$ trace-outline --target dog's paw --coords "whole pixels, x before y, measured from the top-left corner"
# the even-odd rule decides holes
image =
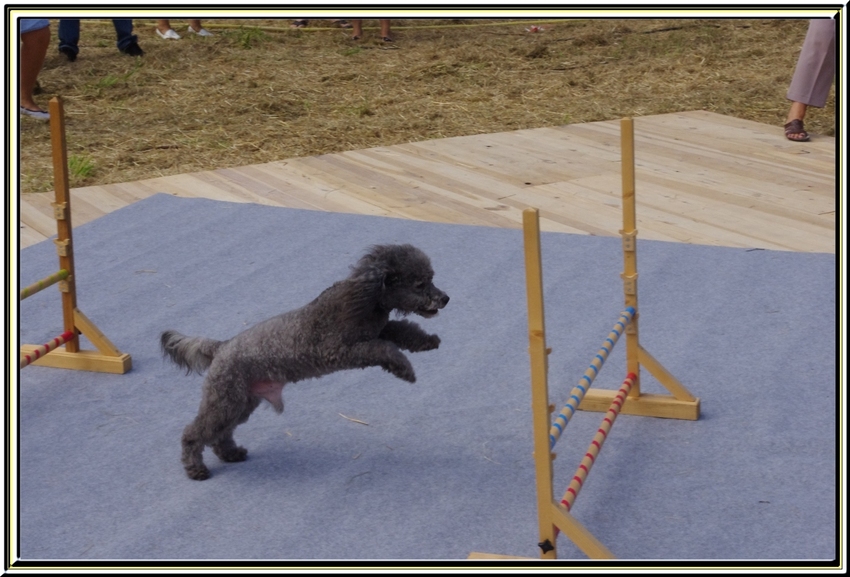
[[[412,366],[408,360],[404,357],[404,363],[400,362],[387,367],[387,370],[397,377],[405,381],[412,383],[416,383],[416,377]]]
[[[187,476],[191,479],[200,481],[208,479],[210,476],[210,472],[206,466],[198,466],[186,467],[186,472]]]
[[[424,339],[423,346],[418,351],[425,351],[434,350],[438,348],[442,340],[436,335],[429,335]]]
[[[215,448],[214,446],[213,451],[223,462],[241,462],[246,460],[248,451],[242,447],[232,447],[227,449]]]

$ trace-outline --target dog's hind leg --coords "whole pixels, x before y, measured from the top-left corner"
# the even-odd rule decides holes
[[[236,446],[232,439],[232,434],[237,425],[247,420],[258,403],[246,396],[226,394],[241,390],[239,386],[231,383],[225,385],[219,381],[209,381],[212,377],[208,376],[208,380],[205,384],[199,412],[193,421],[184,430],[182,438],[182,455],[181,460],[188,476],[195,480],[205,480],[211,475],[203,460],[203,450],[207,445],[220,447],[223,454],[234,460],[244,460],[247,451]]]
[[[248,451],[243,447],[237,446],[233,438],[233,432],[237,426],[247,421],[252,413],[260,403],[260,399],[256,398],[250,398],[246,407],[242,414],[233,427],[230,428],[224,433],[211,445],[213,451],[223,462],[240,462],[246,460]]]
[[[202,454],[205,446],[205,443],[196,419],[185,428],[182,437],[182,454],[181,461],[188,477],[195,480],[204,480],[210,477],[209,469],[204,465]]]

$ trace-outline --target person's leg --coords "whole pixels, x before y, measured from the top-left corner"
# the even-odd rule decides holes
[[[132,19],[113,19],[112,21],[116,32],[117,42],[116,41],[117,48],[121,51],[125,51],[131,44],[136,44],[138,40],[137,36],[133,34],[133,23]]]
[[[809,136],[804,127],[803,122],[808,106],[824,107],[834,78],[835,44],[835,21],[830,19],[813,19],[810,23],[786,97],[791,103],[786,119],[785,134],[789,140],[800,141],[809,141]]]
[[[362,36],[362,19],[354,19],[351,21],[352,27],[352,39],[359,40]]]
[[[790,122],[796,119],[802,121],[805,117],[807,106],[805,103],[799,102],[792,102],[786,119],[786,123]]]
[[[80,32],[80,19],[59,19],[58,34],[59,43],[58,50],[67,56],[69,60],[74,61],[79,51],[78,45]]]
[[[156,33],[159,37],[165,40],[178,40],[181,38],[179,34],[171,28],[170,21],[167,19],[157,19]]]
[[[831,19],[813,19],[810,23],[786,97],[793,102],[802,102],[809,106],[823,107],[825,103],[834,78],[835,48],[835,21]]]
[[[392,38],[390,32],[390,19],[380,19],[381,36],[384,42],[391,42]]]
[[[42,68],[50,41],[50,28],[46,26],[42,28],[21,33],[20,64],[20,94],[20,106],[30,111],[44,112],[33,100],[33,93],[38,76]]]

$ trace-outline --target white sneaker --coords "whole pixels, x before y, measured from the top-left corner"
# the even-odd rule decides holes
[[[156,29],[156,32],[159,37],[163,39],[171,39],[178,40],[181,38],[174,30],[169,28],[165,33],[162,32],[158,29]]]
[[[24,107],[20,105],[20,113],[41,120],[49,120],[49,113],[42,110],[31,110]]]
[[[191,34],[195,34],[202,37],[212,36],[214,34],[204,29],[206,28],[201,28],[201,30],[200,31],[196,31],[190,26],[189,25],[188,30]]]

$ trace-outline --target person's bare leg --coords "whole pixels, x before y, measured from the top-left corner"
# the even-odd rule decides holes
[[[169,19],[158,19],[157,22],[157,29],[164,34],[165,33],[171,28]]]
[[[355,19],[351,21],[352,27],[352,39],[359,40],[362,36],[362,19]]]
[[[392,41],[392,38],[390,34],[390,19],[380,19],[381,36],[384,41]]]
[[[807,109],[807,105],[803,103],[799,102],[792,102],[786,121],[786,123],[791,121],[795,119],[802,120],[804,119]]]
[[[202,28],[202,27],[200,19],[191,19],[187,22],[189,22],[189,27],[196,32],[200,32]]]
[[[42,68],[50,41],[50,31],[48,26],[40,29],[21,34],[20,67],[20,105],[30,110],[42,110],[34,101],[33,94],[38,76]]]

